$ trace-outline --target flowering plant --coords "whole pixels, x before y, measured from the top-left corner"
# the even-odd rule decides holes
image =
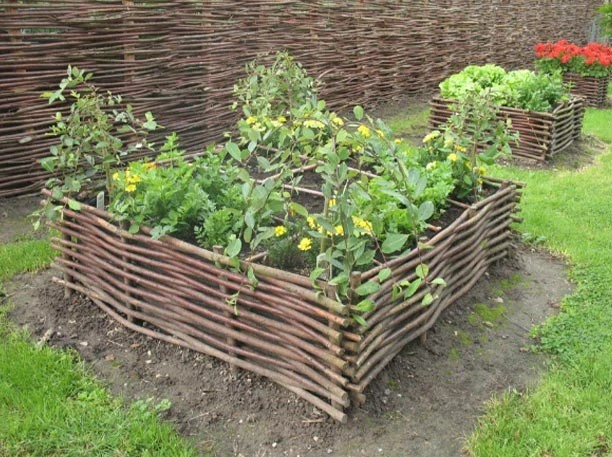
[[[612,48],[599,43],[589,43],[584,48],[565,40],[561,40],[555,43],[539,43],[535,45],[536,63],[537,68],[545,72],[550,73],[557,71],[577,73],[582,76],[605,77],[612,74]]]
[[[468,93],[452,107],[454,112],[445,124],[441,125],[439,130],[432,131],[423,138],[423,146],[420,151],[420,160],[428,170],[445,170],[449,167],[454,186],[453,195],[462,200],[470,200],[475,201],[482,190],[483,179],[487,172],[487,167],[495,163],[498,158],[510,155],[510,144],[518,140],[517,134],[511,134],[508,129],[509,125],[496,117],[499,109],[496,105],[491,90],[487,89],[483,91],[472,91]]]
[[[67,116],[58,111],[54,116],[55,124],[51,126],[49,135],[55,137],[57,141],[50,147],[50,155],[40,161],[41,167],[52,174],[45,186],[52,191],[54,199],[58,200],[64,197],[82,196],[90,191],[104,189],[109,193],[113,190],[112,170],[123,162],[130,154],[152,151],[152,146],[147,140],[148,133],[157,129],[158,125],[150,111],[145,114],[145,120],[140,119],[134,114],[130,105],[123,103],[121,96],[109,92],[101,93],[95,85],[90,82],[93,75],[76,67],[68,66],[66,77],[62,79],[57,90],[43,93],[41,97],[47,99],[49,104],[68,99],[72,101]],[[34,214],[38,216],[34,227],[39,227],[43,217],[53,220],[61,216],[62,207],[46,204],[43,209]],[[79,202],[71,198],[68,204],[72,209],[78,210]],[[131,181],[129,189],[136,183]]]

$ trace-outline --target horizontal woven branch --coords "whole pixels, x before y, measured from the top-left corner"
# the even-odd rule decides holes
[[[501,107],[498,115],[499,119],[505,120],[509,119],[512,124],[510,131],[519,134],[519,144],[511,144],[512,154],[515,156],[540,161],[544,161],[548,158],[566,149],[580,136],[584,114],[584,103],[581,97],[573,97],[568,101],[559,105],[551,112],[532,112],[524,110],[506,107]],[[453,113],[452,106],[455,101],[435,97],[431,102],[430,124],[433,128],[437,128],[448,120]]]
[[[549,0],[534,2],[498,0],[479,2],[465,0],[301,1],[246,0],[197,2],[190,0],[159,1],[123,0],[65,0],[60,2],[0,0],[0,197],[25,193],[39,188],[48,176],[37,163],[47,154],[53,139],[45,135],[57,109],[39,98],[41,93],[55,88],[70,64],[95,73],[94,83],[123,96],[140,114],[151,110],[166,129],[158,132],[157,142],[173,130],[180,135],[183,147],[193,155],[221,136],[236,120],[230,109],[233,84],[244,75],[244,65],[261,53],[289,49],[313,76],[323,76],[322,96],[334,110],[343,110],[355,104],[370,106],[411,94],[430,92],[440,80],[470,64],[497,63],[507,68],[518,68],[531,59],[533,42],[565,38],[579,43],[601,0]]]
[[[114,319],[135,331],[207,354],[235,366],[266,377],[286,387],[339,421],[348,419],[345,410],[352,400],[365,401],[364,389],[406,344],[431,328],[443,310],[468,291],[492,262],[506,255],[510,244],[510,229],[520,196],[520,183],[494,182],[488,185],[492,192],[486,199],[463,210],[459,218],[427,241],[431,249],[416,249],[369,271],[352,274],[351,285],[354,291],[363,281],[374,280],[381,268],[391,268],[391,276],[371,298],[377,307],[366,316],[369,326],[360,328],[349,316],[350,303],[339,303],[330,292],[334,286],[321,282],[316,290],[309,278],[256,264],[242,265],[242,272],[251,267],[259,283],[253,287],[246,274],[229,269],[230,259],[220,254],[202,249],[168,236],[155,240],[145,233],[133,235],[114,224],[107,213],[85,205],[77,212],[65,208],[63,219],[55,224],[61,235],[52,243],[62,254],[56,262],[64,277],[54,279],[68,289],[83,293]],[[428,306],[421,305],[421,299],[429,290],[424,282],[411,298],[396,297],[390,292],[394,283],[415,279],[415,267],[422,262],[428,263],[431,278],[442,277],[448,285],[433,291],[438,297]]]
[[[571,93],[577,96],[583,97],[585,105],[589,106],[600,107],[606,104],[607,98],[608,84],[610,80],[610,77],[589,77],[571,73],[566,73],[562,76],[565,82],[571,84]]]

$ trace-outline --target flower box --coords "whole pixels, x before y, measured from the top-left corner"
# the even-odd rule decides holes
[[[510,131],[519,134],[519,143],[511,145],[513,155],[519,157],[542,161],[566,149],[580,136],[584,114],[584,103],[581,97],[573,97],[568,101],[560,104],[551,112],[532,112],[515,108],[501,107],[498,115],[499,119],[509,119],[512,124]],[[431,107],[430,124],[433,128],[437,128],[448,120],[453,112],[451,107],[455,101],[435,97],[430,103]]]
[[[608,84],[610,80],[610,76],[602,77],[584,76],[574,73],[564,73],[563,76],[564,82],[570,84],[570,90],[572,94],[582,97],[586,106],[599,107],[605,105],[607,98],[607,94]]]
[[[488,196],[472,206],[454,203],[458,217],[449,225],[423,240],[431,249],[416,248],[368,271],[353,274],[350,282],[353,291],[363,282],[377,278],[382,269],[391,268],[391,275],[370,298],[377,307],[364,316],[369,326],[360,326],[351,317],[352,303],[337,302],[334,286],[320,280],[315,287],[308,277],[253,263],[242,262],[240,269],[232,268],[232,259],[168,236],[155,240],[145,227],[140,234],[130,234],[113,221],[108,213],[83,204],[78,212],[65,208],[63,218],[54,224],[62,236],[53,239],[53,244],[62,254],[55,261],[63,276],[54,280],[65,287],[67,292],[76,291],[88,297],[111,317],[132,330],[215,357],[237,367],[273,380],[342,422],[347,420],[346,408],[354,401],[365,402],[364,389],[407,343],[422,335],[433,326],[443,310],[468,291],[494,261],[507,255],[511,242],[511,225],[520,198],[521,184],[492,180],[487,182]],[[429,267],[428,278],[443,277],[447,287],[421,284],[416,293],[405,300],[403,294],[392,293],[394,284],[416,278],[415,268],[424,261]],[[422,297],[433,288],[437,288],[433,302],[427,306],[421,305]],[[254,285],[247,269],[258,279]]]

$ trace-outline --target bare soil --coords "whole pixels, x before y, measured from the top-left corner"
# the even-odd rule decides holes
[[[521,245],[512,258],[494,266],[466,296],[445,312],[424,343],[409,344],[368,388],[366,406],[350,408],[348,424],[339,425],[305,402],[266,379],[244,372],[233,376],[226,365],[206,356],[139,335],[125,329],[109,318],[86,298],[76,295],[69,300],[64,299],[63,290],[52,282],[54,270],[17,276],[6,286],[14,306],[11,319],[30,331],[34,340],[43,339],[53,347],[73,349],[113,392],[128,399],[169,399],[173,405],[165,417],[202,450],[217,456],[271,457],[276,456],[382,456],[391,457],[430,456],[441,457],[461,455],[465,438],[472,432],[487,400],[508,390],[523,391],[536,383],[546,364],[544,356],[528,351],[533,342],[528,331],[555,312],[562,297],[571,291],[564,262],[545,253]],[[19,219],[30,212],[38,198],[0,200],[1,242],[29,235],[29,226]]]

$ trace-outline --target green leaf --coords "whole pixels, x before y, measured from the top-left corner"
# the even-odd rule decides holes
[[[423,306],[427,306],[431,304],[433,302],[434,298],[431,293],[427,293],[423,298],[421,302],[421,303]]]
[[[360,296],[364,296],[372,294],[376,292],[380,289],[380,284],[376,282],[370,281],[367,282],[362,284],[358,287],[355,289],[355,293]]]
[[[161,237],[163,234],[163,227],[159,225],[156,226],[151,229],[151,236],[153,239],[157,239]]]
[[[421,263],[423,264],[420,264],[416,267],[415,272],[418,277],[422,279],[426,278],[429,272],[429,268],[427,264]]]
[[[158,126],[157,122],[156,122],[152,113],[150,112],[146,112],[145,114],[146,122],[142,124],[144,128],[150,131],[156,130]]]
[[[230,257],[236,257],[241,251],[242,247],[242,243],[240,239],[238,238],[233,238],[228,245],[225,250],[225,254]]]
[[[371,311],[375,308],[375,304],[372,300],[366,299],[361,301],[356,305],[354,309],[359,312],[362,313],[366,313]]]
[[[360,106],[358,105],[353,108],[353,113],[357,121],[359,121],[363,119],[364,115],[364,109]]]
[[[417,214],[418,214],[418,218],[422,221],[426,221],[427,220],[433,215],[434,211],[434,206],[432,202],[430,201],[426,201],[419,206]]]
[[[138,232],[140,229],[140,228],[139,224],[135,223],[132,223],[129,228],[128,231],[130,234],[134,234]]]
[[[42,168],[46,171],[50,172],[54,171],[58,158],[53,156],[51,157],[47,157],[40,160],[40,164]]]
[[[359,325],[363,327],[367,327],[367,321],[362,317],[358,315],[354,315],[353,317],[352,315],[353,320]]]
[[[444,287],[448,286],[444,279],[438,277],[431,281],[431,284],[440,285]]]
[[[407,241],[410,235],[403,234],[391,233],[387,235],[387,237],[381,247],[381,251],[385,254],[389,254],[397,251],[401,249]]]
[[[253,269],[251,265],[247,270],[247,277],[248,277],[250,282],[253,287],[257,287],[257,286],[259,282],[255,275],[255,274]]]
[[[392,270],[389,268],[385,268],[378,273],[378,278],[381,283],[388,279],[391,275],[392,274]]]
[[[307,209],[303,206],[295,202],[291,202],[289,206],[290,211],[291,211],[301,216],[306,218],[309,214]]]
[[[63,198],[64,194],[63,193],[60,189],[56,187],[57,188],[53,188],[51,197],[55,200],[59,200]]]
[[[419,277],[409,284],[407,289],[405,290],[403,295],[405,300],[411,297],[415,294],[422,283],[422,281]]]
[[[68,200],[68,205],[71,210],[76,211],[80,211],[81,207],[81,205],[78,201],[71,199]]]
[[[226,143],[225,148],[228,152],[235,160],[240,161],[242,160],[242,156],[239,146],[234,143],[230,141]]]
[[[310,279],[313,283],[321,277],[321,275],[327,271],[327,269],[320,267],[316,267],[318,268],[313,269],[309,277]]]

